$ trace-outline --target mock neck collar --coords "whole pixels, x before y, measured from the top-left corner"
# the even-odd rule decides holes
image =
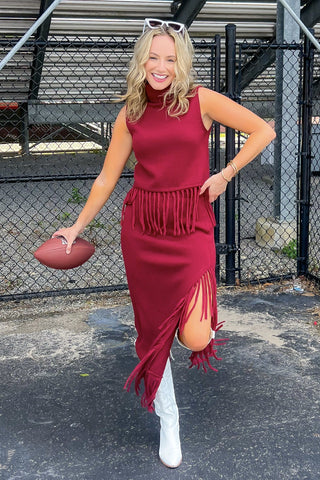
[[[170,88],[170,85],[164,89],[162,90],[157,90],[152,87],[149,83],[146,83],[145,89],[147,98],[149,103],[155,104],[159,104],[163,105],[163,96],[167,93]]]

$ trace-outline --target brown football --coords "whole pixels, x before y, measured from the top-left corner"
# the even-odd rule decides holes
[[[64,237],[59,237],[51,238],[42,244],[34,253],[34,257],[41,263],[51,268],[65,270],[74,268],[79,266],[86,262],[91,257],[95,251],[95,247],[89,242],[78,237],[76,239],[73,243],[70,255],[66,253],[67,242]]]

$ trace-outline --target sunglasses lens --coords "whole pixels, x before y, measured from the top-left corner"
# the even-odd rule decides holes
[[[148,20],[148,24],[150,28],[154,28],[161,27],[163,24],[163,22],[159,20]]]
[[[167,22],[167,25],[175,31],[177,32],[181,32],[183,30],[184,26],[181,24],[174,22]]]

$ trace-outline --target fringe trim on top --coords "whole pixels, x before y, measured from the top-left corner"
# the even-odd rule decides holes
[[[211,327],[215,332],[222,328],[224,322],[217,323],[216,284],[214,269],[210,267],[194,285],[189,291],[185,297],[181,299],[174,311],[164,322],[161,331],[155,340],[150,350],[140,362],[133,371],[126,382],[124,388],[129,391],[132,383],[134,382],[136,395],[140,395],[141,391],[141,381],[144,380],[145,389],[141,399],[142,406],[147,408],[150,412],[154,411],[153,402],[162,378],[152,372],[154,366],[159,366],[159,360],[163,362],[163,371],[165,366],[177,328],[182,331],[194,309],[200,294],[201,288],[203,293],[203,300],[201,321],[209,314],[211,318]],[[217,361],[222,359],[217,356],[217,350],[213,347],[224,345],[228,339],[217,339],[213,338],[204,350],[197,352],[192,352],[190,357],[191,364],[189,368],[196,365],[198,369],[202,366],[205,372],[209,369],[217,371],[210,363],[210,358],[214,357]],[[208,296],[213,300],[208,303]]]
[[[177,236],[194,233],[197,217],[200,190],[200,186],[196,186],[177,190],[160,192],[148,191],[134,186],[129,192],[124,202],[122,217],[123,219],[126,205],[137,203],[137,207],[133,209],[132,224],[134,226],[137,220],[143,232],[152,235],[170,235]]]

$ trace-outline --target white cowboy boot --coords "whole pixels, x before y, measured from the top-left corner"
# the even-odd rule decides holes
[[[179,414],[175,396],[171,369],[170,360],[168,359],[161,382],[154,401],[155,411],[160,418],[160,440],[159,455],[160,459],[164,465],[170,468],[176,468],[181,464],[182,460],[181,448],[179,434]]]

